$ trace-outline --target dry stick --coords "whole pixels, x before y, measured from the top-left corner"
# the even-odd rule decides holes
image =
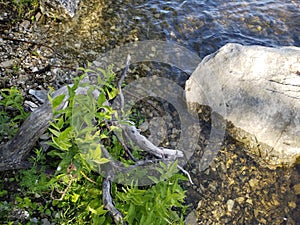
[[[113,170],[109,170],[108,174],[103,178],[102,185],[102,196],[104,208],[108,210],[113,218],[113,219],[116,224],[120,224],[120,223],[125,225],[127,223],[123,222],[123,216],[121,212],[114,206],[113,200],[111,194],[111,182],[113,174],[112,175]],[[118,169],[119,167],[115,161],[113,159],[110,154],[102,144],[101,146],[101,150],[105,158],[109,159],[109,162],[113,167]]]
[[[124,108],[124,96],[122,90],[122,85],[124,81],[126,74],[129,68],[130,64],[131,57],[128,53],[125,65],[125,67],[122,73],[119,81],[118,84],[119,95],[121,100],[121,104],[120,108],[121,112],[121,114]],[[132,154],[129,149],[120,137],[116,134],[116,136],[119,141],[122,145],[124,149],[133,161],[137,161],[136,160]],[[122,133],[124,132],[123,130]]]
[[[124,97],[122,91],[122,84],[126,75],[127,72],[129,68],[131,57],[129,53],[127,56],[125,67],[121,75],[120,79],[118,83],[119,94],[121,99],[121,110],[125,109],[124,108]]]
[[[136,127],[132,126],[124,125],[120,125],[121,128],[124,129],[126,136],[131,140],[138,146],[145,151],[146,151],[154,155],[159,158],[164,159],[174,160],[177,158],[182,157],[184,156],[182,151],[178,150],[168,149],[156,146],[145,137],[139,133],[139,132]],[[187,175],[190,183],[194,186],[194,184],[188,171],[184,170],[181,166],[177,165],[177,168]]]
[[[104,178],[102,184],[102,191],[104,208],[108,210],[112,216],[114,221],[116,224],[120,224],[120,223],[125,225],[127,223],[123,222],[123,216],[121,212],[114,206],[111,194],[110,192],[111,188],[111,178],[107,177],[109,178]]]
[[[175,160],[176,158],[183,157],[184,155],[182,151],[178,150],[171,149],[167,149],[162,147],[158,147],[155,145],[144,136],[140,134],[139,130],[134,126],[125,125],[123,124],[119,124],[119,127],[123,130],[124,130],[125,135],[136,145],[141,149],[159,158],[164,159],[168,159]]]
[[[122,139],[123,138],[121,138],[117,135],[116,135],[118,140],[122,145],[124,149],[131,159],[135,162],[138,160],[133,156],[133,155],[130,150]],[[122,132],[122,136],[123,136],[125,135],[123,129]]]
[[[144,166],[148,164],[168,161],[172,161],[171,160],[165,159],[160,159],[146,160],[142,160],[136,161],[134,165],[132,165],[124,167],[122,163],[113,159],[110,154],[107,150],[102,144],[101,146],[101,152],[104,154],[102,155],[110,161],[108,163],[109,165],[110,163],[114,170],[120,173],[120,172],[124,174],[131,170],[135,169],[140,166]],[[110,169],[109,171],[109,176],[114,177],[114,173],[113,175]],[[108,176],[107,174],[106,176]]]
[[[187,175],[188,178],[190,183],[193,185],[194,185],[194,184],[188,171],[187,171],[181,167],[182,166],[177,165],[177,168],[183,172],[183,173]]]

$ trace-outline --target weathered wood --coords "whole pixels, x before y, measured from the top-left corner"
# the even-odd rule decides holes
[[[49,122],[53,116],[51,106],[49,102],[47,102],[32,113],[30,115],[25,121],[22,125],[13,139],[0,146],[0,171],[20,168],[25,165],[23,161],[26,156],[34,146],[39,138],[47,129],[49,125]]]
[[[26,157],[26,156],[34,146],[39,138],[48,128],[53,117],[51,105],[48,99],[44,104],[33,112],[29,116],[22,125],[17,133],[13,138],[13,139],[4,144],[0,146],[0,171],[1,171],[19,168],[23,166],[23,161]],[[122,130],[126,133],[128,138],[134,143],[142,149],[158,157],[163,159],[174,160],[179,157],[183,157],[182,151],[163,148],[160,148],[151,143],[148,139],[139,133],[136,127],[127,125],[119,125]],[[59,95],[63,94],[66,96],[61,104],[58,109],[65,107],[68,97],[68,90],[66,85],[52,94],[53,98]],[[76,94],[86,94],[89,87],[80,87],[76,90]],[[96,89],[93,94],[96,99],[99,93]]]
[[[110,213],[115,223],[115,224],[119,224],[126,225],[126,224],[123,220],[123,216],[121,212],[114,206],[113,200],[110,192],[111,190],[111,182],[109,178],[104,178],[102,184],[102,192],[103,192],[102,196],[104,208],[108,210]]]
[[[158,147],[148,140],[145,136],[141,135],[137,128],[135,126],[123,125],[119,125],[121,129],[125,132],[126,137],[130,140],[141,149],[159,158],[171,160],[176,160],[176,159],[184,156],[183,152],[179,150],[167,149],[162,147]]]

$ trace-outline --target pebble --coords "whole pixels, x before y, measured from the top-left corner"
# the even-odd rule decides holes
[[[40,221],[42,221],[42,225],[50,225],[51,224],[47,218],[44,218]]]
[[[32,70],[33,73],[38,71],[39,69],[37,67],[33,67]]]
[[[39,21],[40,17],[41,18],[42,15],[39,11],[35,16],[35,20],[38,21]]]
[[[139,127],[139,129],[142,131],[140,132],[144,132],[148,130],[149,128],[149,123],[146,121],[142,123]]]
[[[187,225],[190,224],[188,225],[192,225],[196,224],[195,222],[197,221],[196,214],[195,210],[192,210],[187,216],[185,220],[185,224]]]
[[[299,183],[295,185],[294,184],[293,188],[296,195],[299,195],[300,193],[300,183]]]
[[[31,222],[35,224],[39,223],[38,222],[38,219],[35,217],[31,219]]]
[[[34,96],[36,99],[42,103],[45,103],[43,102],[47,101],[48,98],[47,93],[49,93],[45,90],[38,90],[30,89],[29,92],[29,94]]]
[[[297,206],[295,202],[293,201],[292,201],[288,203],[288,206],[293,209],[295,209]]]
[[[231,199],[229,199],[226,204],[227,204],[227,209],[230,213],[233,209],[235,201]]]
[[[74,46],[75,48],[80,49],[81,45],[80,43],[75,43]]]
[[[30,21],[26,20],[24,20],[20,25],[22,28],[27,29],[28,29],[28,28],[30,25]]]
[[[13,59],[9,60],[8,60],[0,63],[0,67],[5,68],[9,68],[13,67],[15,60]]]
[[[254,189],[256,189],[258,186],[259,180],[258,180],[254,178],[254,179],[249,180],[249,185]]]

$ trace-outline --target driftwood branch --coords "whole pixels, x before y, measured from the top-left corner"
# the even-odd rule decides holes
[[[130,62],[131,58],[129,54],[128,55],[126,61],[125,67],[121,75],[120,79],[118,83],[118,87],[119,93],[121,100],[121,108],[119,109],[123,110],[124,108],[124,97],[122,91],[122,85],[124,81],[124,79],[129,68],[130,64]]]
[[[27,164],[25,159],[28,154],[36,144],[39,138],[48,128],[53,117],[51,103],[47,100],[44,104],[31,113],[21,126],[15,136],[9,141],[1,145],[0,146],[0,171],[23,168],[29,165]],[[53,97],[63,94],[68,95],[68,90],[66,86],[56,91],[53,95]],[[64,100],[63,106],[66,102]]]
[[[183,152],[179,150],[167,149],[162,147],[158,147],[151,142],[144,136],[143,136],[135,126],[130,125],[126,125],[120,124],[119,126],[124,132],[126,137],[130,140],[137,146],[141,149],[159,158],[173,160],[184,156]]]
[[[125,225],[127,223],[123,222],[123,216],[121,212],[114,206],[113,201],[111,194],[111,180],[108,178],[104,178],[102,184],[102,195],[104,207],[106,209],[109,211],[113,219],[116,224],[120,224],[120,223]]]
[[[14,169],[22,167],[24,164],[24,159],[26,156],[34,146],[41,135],[48,129],[49,123],[52,118],[52,111],[51,106],[49,102],[47,102],[32,113],[30,115],[25,121],[19,129],[17,133],[13,139],[0,146],[0,171]]]

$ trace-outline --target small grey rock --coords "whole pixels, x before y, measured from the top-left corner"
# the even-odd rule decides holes
[[[33,95],[34,97],[42,103],[45,103],[47,100],[48,99],[47,94],[48,92],[44,90],[36,90],[30,89],[29,92],[29,94]]]
[[[11,68],[14,64],[14,60],[12,59],[10,60],[8,60],[0,63],[0,67],[7,68]]]

